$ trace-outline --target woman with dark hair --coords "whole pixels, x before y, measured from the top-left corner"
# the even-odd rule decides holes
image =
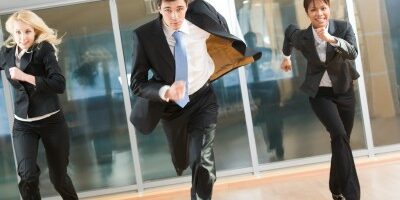
[[[289,25],[285,31],[285,37],[283,45],[283,52],[284,56],[281,66],[282,70],[286,71],[290,71],[292,67],[290,57],[293,47],[297,49],[303,54],[307,61],[307,70],[305,80],[300,89],[309,96],[310,104],[314,112],[330,134],[332,153],[329,186],[334,200],[360,200],[360,188],[352,153],[350,145],[350,137],[354,121],[355,107],[355,99],[353,85],[353,80],[357,79],[359,75],[355,69],[353,60],[357,57],[358,53],[356,42],[356,38],[351,25],[347,21],[330,20],[330,0],[304,0],[304,7],[311,24],[307,29],[301,30],[295,25]]]

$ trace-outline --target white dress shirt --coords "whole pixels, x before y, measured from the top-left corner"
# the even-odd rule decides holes
[[[312,28],[315,44],[316,50],[321,62],[325,62],[326,60],[326,56],[327,42],[323,40],[317,35],[316,31],[313,26]],[[319,85],[321,87],[332,87],[332,83],[327,71],[325,71]],[[325,31],[328,31],[329,24],[329,22],[325,28]]]
[[[207,82],[214,71],[215,67],[214,63],[207,51],[206,40],[210,37],[210,33],[207,32],[185,19],[179,31],[183,33],[182,35],[183,43],[186,48],[187,57],[188,65],[188,93],[189,95],[194,93],[198,90]],[[175,41],[174,37],[172,35],[175,31],[163,23],[163,30],[167,40],[168,44],[173,55],[174,55]],[[159,94],[161,98],[167,101],[164,97],[167,90],[170,86],[166,85],[160,89]]]

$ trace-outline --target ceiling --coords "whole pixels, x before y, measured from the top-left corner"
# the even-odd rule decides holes
[[[4,24],[8,16],[9,12],[5,12],[3,5],[8,5],[8,9],[10,9],[23,6],[25,8],[33,2],[37,3],[36,8],[54,7],[50,9],[39,9],[37,10],[33,9],[35,13],[42,17],[49,26],[58,30],[60,35],[67,34],[67,36],[73,36],[86,35],[94,33],[108,32],[112,32],[112,27],[109,2],[105,0],[99,1],[84,1],[90,3],[86,3],[64,6],[54,6],[55,4],[44,6],[44,2],[61,2],[54,0],[6,0],[14,3],[10,4],[5,4],[4,0],[0,0],[0,15],[4,14],[0,18],[1,23]],[[131,29],[138,25],[155,17],[155,15],[147,13],[145,4],[143,0],[118,0],[117,5],[119,16],[120,29]],[[63,4],[66,2],[72,2],[67,0],[62,0]],[[37,4],[41,1],[41,5]],[[79,1],[75,1],[76,4]]]
[[[30,9],[38,8],[43,7],[47,7],[57,5],[68,2],[68,3],[81,2],[84,0],[28,0],[30,1],[24,0],[0,0],[0,13],[9,13],[21,8]]]

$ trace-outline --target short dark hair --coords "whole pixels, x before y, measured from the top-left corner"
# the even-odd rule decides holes
[[[165,1],[177,1],[175,0],[157,0],[157,2],[156,2],[158,7],[161,7],[162,2]],[[184,0],[187,5],[189,1],[190,0]]]
[[[308,8],[311,3],[315,3],[313,2],[317,0],[304,0],[303,3],[304,8],[307,14],[308,12]],[[328,5],[329,7],[330,5],[330,0],[319,0],[322,1]]]

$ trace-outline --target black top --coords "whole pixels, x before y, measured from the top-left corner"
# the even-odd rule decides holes
[[[320,61],[315,45],[311,24],[307,29],[301,30],[295,25],[289,25],[285,31],[285,37],[282,50],[285,55],[290,55],[293,47],[299,50],[307,60],[307,70],[305,80],[301,87],[301,90],[310,96],[315,97],[318,91],[319,85],[325,71],[327,71],[332,83],[332,87],[335,94],[345,93],[351,86],[353,80],[357,79],[359,75],[354,66],[354,60],[357,56],[358,52],[355,35],[352,28],[351,24],[345,21],[335,20],[330,20],[329,23],[328,32],[338,40],[337,47],[327,44],[326,55],[326,61],[324,62]]]
[[[6,77],[14,88],[14,96],[15,114],[21,118],[31,118],[44,115],[61,109],[57,94],[63,93],[65,89],[65,79],[61,72],[57,59],[55,55],[55,50],[51,44],[47,42],[43,42],[33,45],[21,58],[20,69],[26,73],[35,76],[36,86],[24,81],[16,81],[11,79],[9,71],[9,68],[16,66],[15,62],[16,58],[15,59],[16,46],[10,48],[2,47],[0,53],[0,70],[5,70]]]

